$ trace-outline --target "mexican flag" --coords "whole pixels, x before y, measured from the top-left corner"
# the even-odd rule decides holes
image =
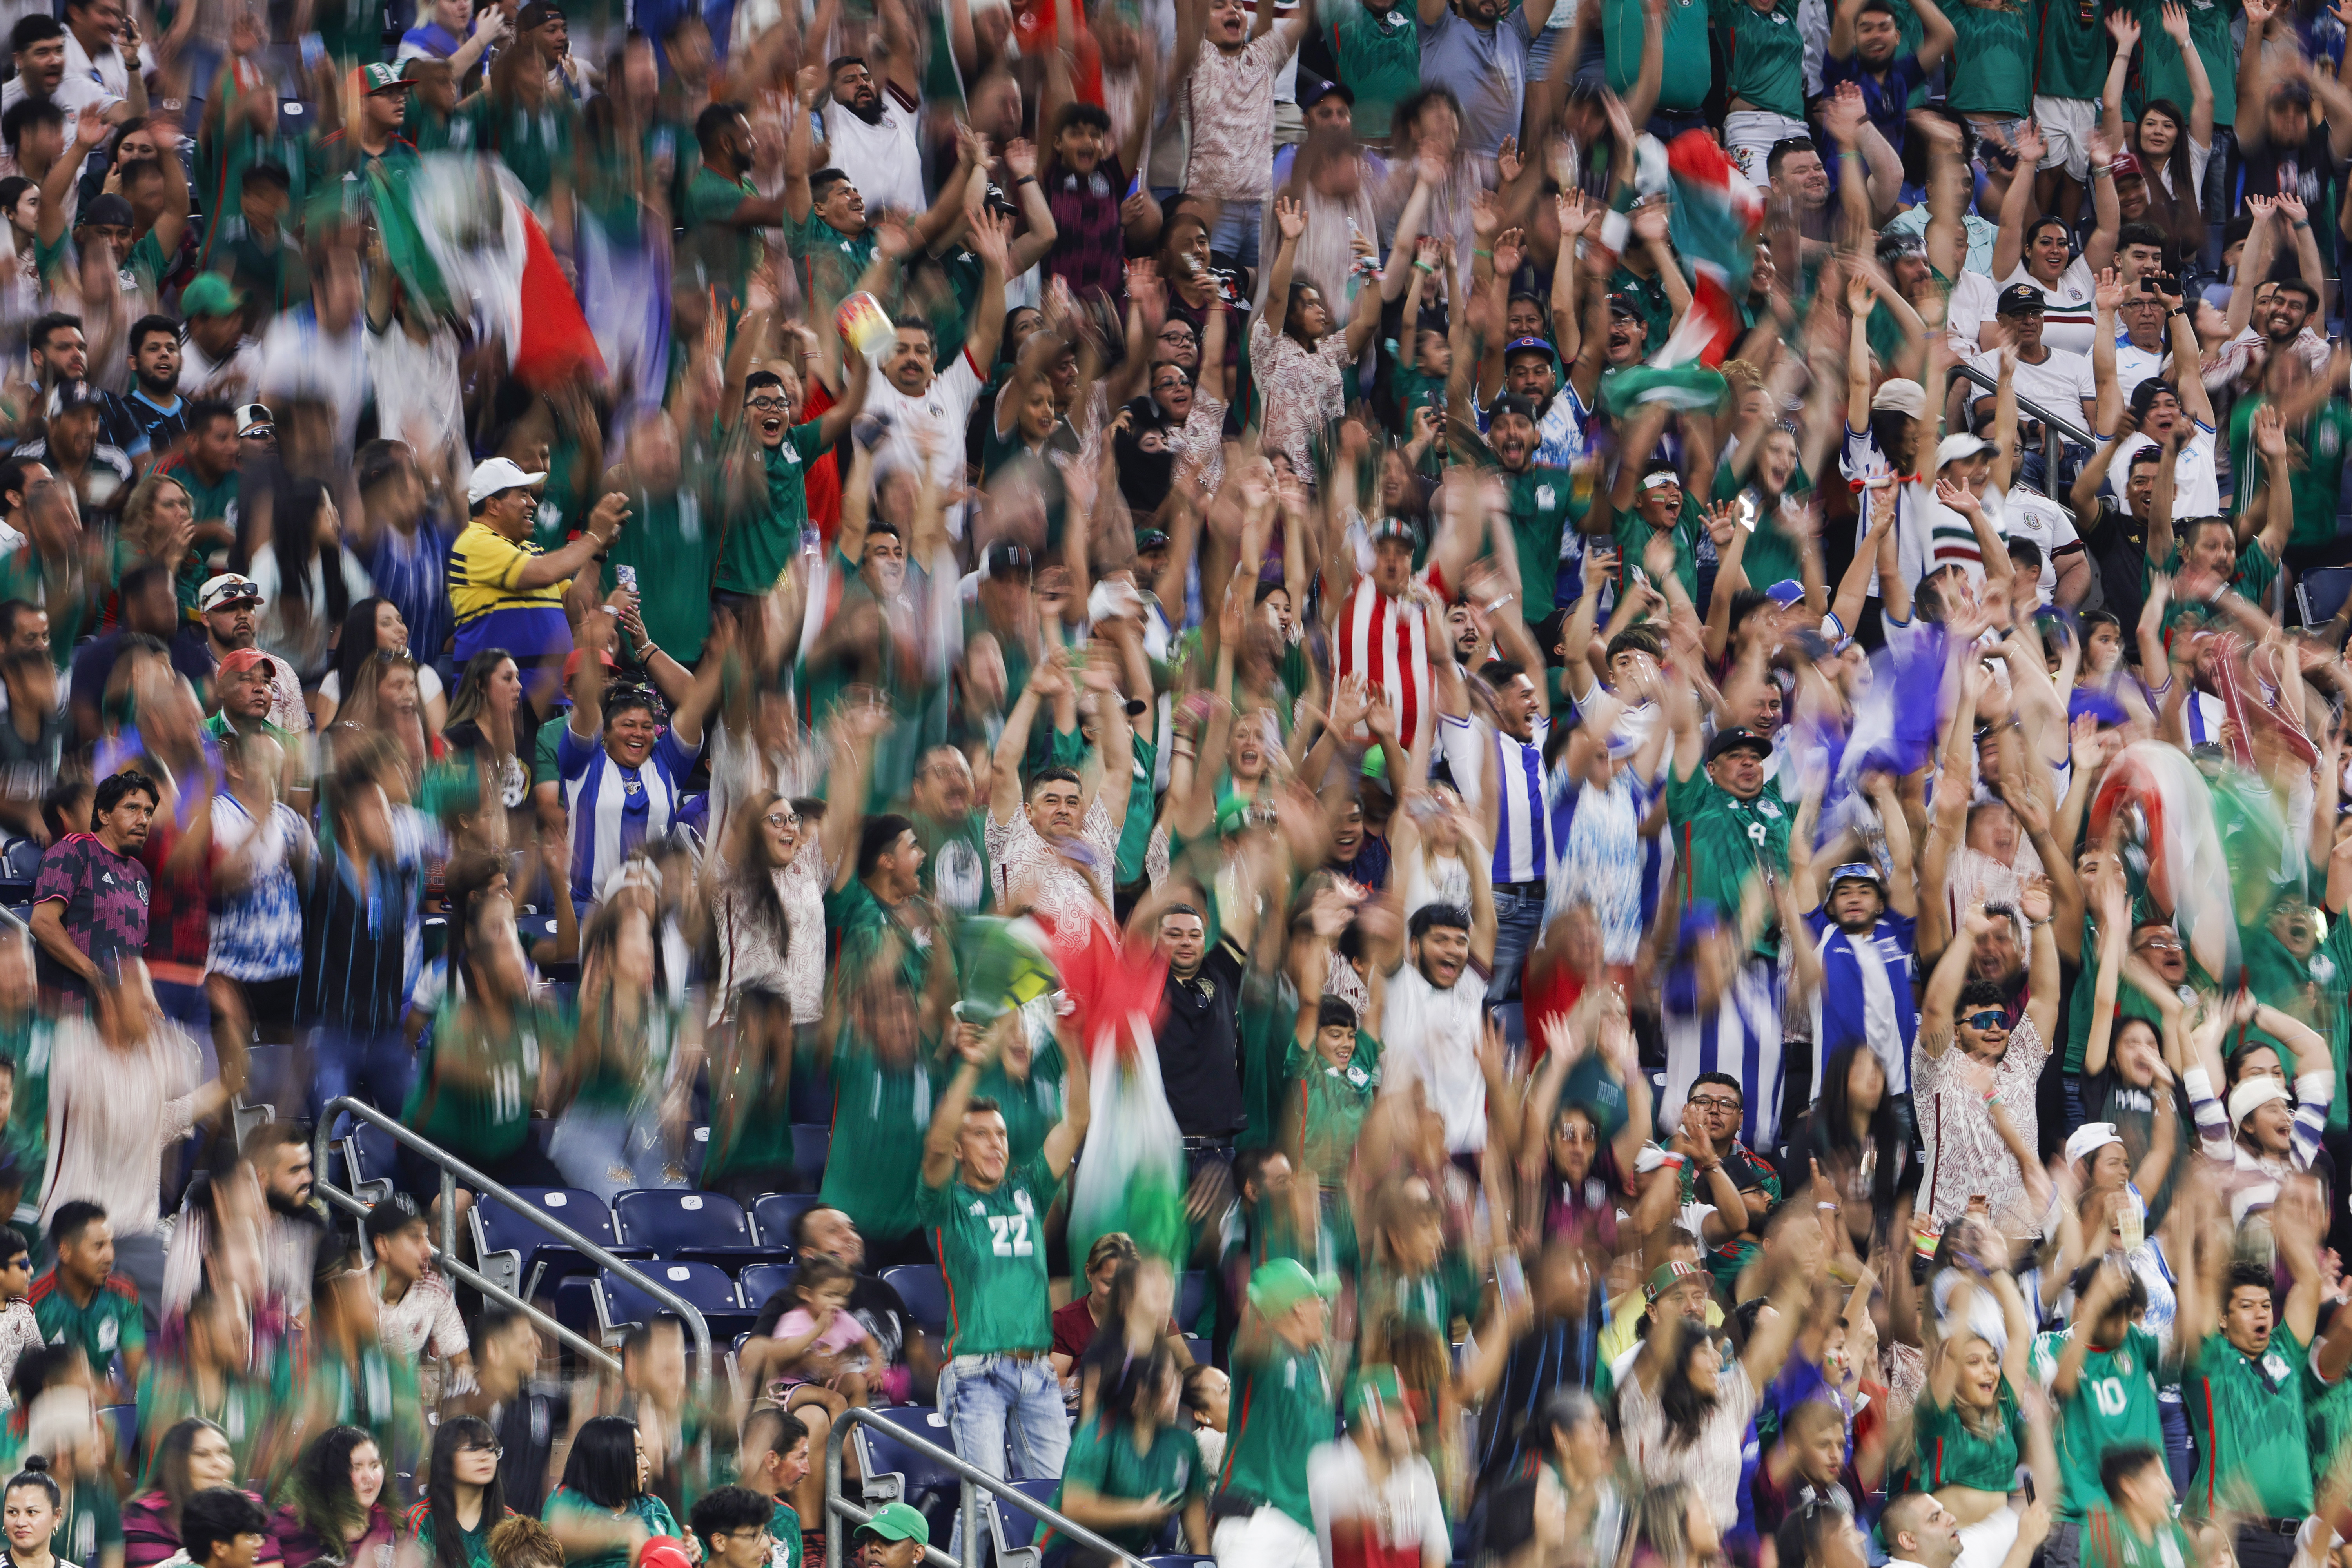
[[[1719,405],[1726,384],[1717,370],[1736,342],[1742,326],[1737,302],[1747,291],[1764,208],[1762,198],[1717,144],[1700,130],[1679,135],[1666,149],[1665,163],[1672,203],[1668,229],[1675,247],[1692,269],[1693,302],[1671,335],[1643,365],[1627,367],[1605,378],[1603,410],[1616,416],[1645,405],[1662,404],[1677,411],[1707,410]]]
[[[369,165],[367,183],[373,213],[389,263],[416,299],[436,313],[476,317],[507,346],[517,378],[536,388],[557,384],[581,371],[602,378],[604,363],[583,310],[518,183],[488,162],[460,154],[434,153],[410,163],[383,159]]]

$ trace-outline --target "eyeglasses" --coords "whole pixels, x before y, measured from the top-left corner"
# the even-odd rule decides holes
[[[764,824],[772,827],[782,827],[797,825],[799,819],[796,814],[782,812],[771,812],[763,817]]]
[[[1987,1009],[1963,1016],[1959,1021],[1963,1025],[1979,1031],[2001,1030],[2006,1031],[2009,1026],[2005,1013],[1998,1010]]]
[[[746,406],[760,412],[788,412],[792,405],[787,399],[777,396],[751,398]]]
[[[264,426],[240,433],[239,439],[250,441],[275,442],[277,437],[273,427]]]
[[[1742,1110],[1743,1102],[1738,1099],[1718,1096],[1693,1097],[1687,1103],[1711,1111],[1716,1110],[1737,1111]]]

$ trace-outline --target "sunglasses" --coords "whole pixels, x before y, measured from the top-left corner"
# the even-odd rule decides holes
[[[1966,1016],[1960,1019],[1960,1023],[1979,1031],[2006,1030],[2009,1026],[2005,1012],[1989,1009]]]

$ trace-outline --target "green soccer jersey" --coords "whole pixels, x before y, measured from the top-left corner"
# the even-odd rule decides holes
[[[2063,1521],[2079,1523],[2105,1496],[2100,1474],[2100,1462],[2110,1447],[2137,1444],[2163,1452],[2163,1436],[2155,1377],[2160,1350],[2155,1337],[2138,1325],[2131,1325],[2118,1344],[2109,1347],[2092,1346],[2086,1353],[2074,1396],[2061,1403],[2055,1443],[2061,1468],[2062,1491],[2058,1517]],[[2050,1387],[2072,1333],[2082,1330],[2040,1333],[2031,1352],[2030,1368],[2037,1382]]]
[[[971,1186],[954,1171],[941,1185],[923,1187],[917,1205],[919,1222],[933,1242],[950,1303],[945,1352],[950,1357],[1045,1351],[1052,1338],[1043,1222],[1061,1185],[1042,1153],[1019,1165],[1009,1165],[1003,1178],[986,1191]]]
[[[1940,1406],[1924,1394],[1915,1405],[1915,1458],[1919,1489],[1933,1491],[1951,1485],[2007,1494],[2014,1485],[2024,1430],[2015,1393],[2004,1378],[2000,1386],[1992,1421],[1970,1423],[1963,1419],[1957,1399],[1951,1405]]]
[[[1520,570],[1521,616],[1530,625],[1544,621],[1553,612],[1558,568],[1564,532],[1588,508],[1576,505],[1576,489],[1569,469],[1547,465],[1532,465],[1522,472],[1497,471],[1505,484]]]
[[[1421,58],[1417,22],[1413,11],[1391,0],[1343,0],[1325,15],[1326,36],[1342,83],[1354,93],[1352,121],[1356,135],[1370,141],[1388,136],[1395,106],[1420,89]]]
[[[759,265],[762,249],[758,228],[736,226],[732,216],[745,201],[758,199],[759,192],[747,181],[730,181],[707,165],[697,165],[686,182],[677,218],[692,253],[701,260],[712,283],[735,302],[744,298],[750,275]]]
[[[85,1305],[73,1300],[54,1267],[34,1281],[29,1296],[42,1339],[49,1344],[79,1347],[95,1376],[103,1380],[118,1352],[145,1349],[143,1320],[136,1285],[126,1275],[110,1274]]]
[[[1620,556],[1620,593],[1635,570],[1648,574],[1643,554],[1656,531],[1638,511],[1630,510],[1617,514],[1612,528]],[[1687,496],[1683,509],[1668,531],[1675,548],[1675,576],[1696,606],[1698,600],[1697,562],[1693,503]],[[1523,560],[1522,579],[1528,575]]]
[[[524,1142],[545,1059],[543,1050],[572,1037],[576,1030],[549,1009],[535,1005],[516,1008],[509,1026],[499,1034],[488,1034],[473,1020],[461,1026],[459,1007],[452,1001],[442,1007],[401,1120],[414,1131],[446,1147],[467,1150],[486,1159],[502,1159]]]
[[[1065,1066],[1057,1044],[1050,1040],[1033,1057],[1027,1073],[1016,1081],[997,1058],[981,1075],[974,1095],[995,1100],[1006,1122],[1011,1166],[1018,1167],[1041,1152],[1044,1141],[1061,1120],[1066,1107]],[[942,1095],[959,1060],[938,1063],[934,1072],[934,1095]]]
[[[1134,1426],[1100,1419],[1081,1422],[1073,1436],[1054,1507],[1060,1510],[1066,1490],[1074,1482],[1107,1502],[1170,1500],[1180,1513],[1185,1505],[1207,1496],[1208,1477],[1192,1433],[1181,1427],[1158,1427],[1149,1451],[1138,1449]],[[1147,1525],[1101,1531],[1106,1539],[1140,1559],[1153,1554],[1161,1527]],[[1038,1546],[1050,1549],[1056,1534],[1050,1527],[1040,1535]]]
[[[1718,502],[1730,500],[1745,493],[1756,508],[1754,527],[1749,531],[1741,555],[1741,568],[1751,589],[1761,592],[1782,581],[1802,581],[1801,561],[1795,544],[1776,519],[1776,509],[1754,481],[1744,484],[1735,478],[1727,459],[1718,464],[1712,499]],[[1801,465],[1793,472],[1785,496],[1791,503],[1811,495],[1813,488]]]
[[[2228,0],[2186,0],[2192,43],[2204,67],[2212,98],[2212,118],[2217,130],[2234,126],[2235,91],[2239,56],[2232,32],[2232,15],[2239,7]],[[2193,101],[2193,88],[2179,47],[2162,27],[2163,0],[2136,0],[2132,9],[2142,26],[2139,103],[2157,99],[2169,100],[2185,112]]]
[[[2250,541],[2240,548],[2229,586],[2248,600],[2259,604],[2279,574],[2279,561],[2264,551],[2259,542]],[[2214,605],[2187,601],[2177,593],[2167,602],[2163,621],[2163,634],[2168,638],[2178,619],[2184,614],[2193,611],[2201,615],[2209,625],[2220,615]],[[2181,556],[2177,544],[2163,569],[2177,577],[2181,566]],[[2148,581],[2149,566],[2143,563],[2143,588]]]
[[[1343,1186],[1362,1122],[1380,1089],[1380,1042],[1360,1029],[1346,1067],[1336,1066],[1312,1047],[1301,1047],[1293,1037],[1285,1067],[1289,1084],[1287,1114],[1297,1131],[1293,1142],[1301,1149],[1304,1167],[1328,1187]]]
[[[2036,95],[2079,100],[2095,100],[2102,95],[2107,68],[2107,37],[2098,0],[2032,0],[2033,24],[2038,42]]]
[[[1642,274],[1621,263],[1612,273],[1608,286],[1610,293],[1629,295],[1645,325],[1647,351],[1654,353],[1666,342],[1674,321],[1673,305],[1655,270]]]
[[[2287,1326],[2280,1324],[2263,1350],[2250,1356],[2219,1332],[2207,1336],[2184,1371],[2184,1399],[2197,1439],[2199,1464],[2184,1503],[2193,1513],[2210,1517],[2226,1509],[2273,1519],[2302,1519],[2312,1510],[2314,1493],[2309,1456],[2304,1364],[2307,1349]]]
[[[821,421],[813,420],[789,428],[776,447],[760,449],[767,482],[765,509],[732,519],[727,528],[717,583],[721,591],[748,595],[763,595],[772,589],[789,566],[809,521],[805,486],[806,465],[824,453],[819,438]]]
[[[2188,1536],[2178,1522],[2168,1518],[2159,1521],[2151,1536],[2144,1539],[2112,1504],[2103,1503],[2092,1510],[2084,1521],[2079,1541],[2083,1568],[2183,1568],[2193,1560]]]
[[[1335,1428],[1334,1402],[1324,1349],[1298,1350],[1273,1336],[1255,1360],[1236,1360],[1231,1399],[1232,1418],[1220,1488],[1226,1494],[1258,1500],[1279,1509],[1308,1531],[1315,1528],[1307,1489],[1307,1459],[1313,1447],[1331,1440]]]
[[[2343,497],[2343,471],[2347,455],[2352,455],[2352,405],[2333,398],[2324,402],[2298,427],[2288,430],[2293,528],[2287,543],[2291,549],[2326,544],[2336,536],[2336,517]],[[2247,494],[2237,509],[2262,517],[2263,493],[2269,480],[2269,468],[2255,450],[2252,431],[2254,415],[2268,400],[2258,395],[2240,400],[2229,419],[2232,473],[2243,477],[2241,488]]]
[[[1674,834],[1684,900],[1706,900],[1727,920],[1737,915],[1746,879],[1762,865],[1777,877],[1787,875],[1790,813],[1777,779],[1769,779],[1756,795],[1743,800],[1717,784],[1701,767],[1685,778],[1676,771],[1667,785],[1666,805],[1670,828]]]
[[[1803,48],[1795,0],[1775,0],[1768,9],[1759,9],[1747,0],[1709,0],[1716,25],[1729,56],[1728,94],[1752,107],[1799,121],[1804,114]]]
[[[2022,118],[2029,112],[2032,99],[2033,47],[2028,14],[2012,0],[1998,5],[1958,0],[1944,12],[1957,33],[1952,77],[1947,102],[1954,111]]]
[[[517,177],[534,205],[543,205],[553,191],[558,176],[570,176],[578,115],[569,100],[550,92],[536,105],[493,101],[488,93],[477,100],[473,112],[478,127],[474,140],[481,150],[496,154]]]
[[[1712,63],[1708,37],[1709,9],[1706,0],[1665,0],[1662,33],[1662,71],[1657,106],[1658,110],[1690,114],[1702,110],[1712,87]],[[1639,73],[1644,48],[1643,0],[1602,0],[1601,21],[1607,86],[1621,96],[1629,94]],[[1664,340],[1653,338],[1654,349]]]
[[[931,1079],[920,1066],[887,1067],[846,1029],[834,1056],[833,1142],[859,1152],[855,1159],[825,1161],[822,1203],[852,1217],[864,1236],[896,1240],[916,1228],[915,1194],[922,1184],[923,1135],[931,1126]]]
[[[709,594],[719,542],[698,486],[682,481],[680,488],[661,495],[637,490],[631,495],[629,521],[612,542],[601,576],[606,594],[618,584],[618,568],[633,568],[640,598],[639,611],[648,636],[664,651],[689,668],[698,659],[710,621]]]
[[[871,227],[853,237],[837,230],[813,211],[797,224],[788,221],[784,228],[787,243],[810,300],[829,314],[840,300],[846,296],[872,261],[877,239]]]
[[[768,1529],[772,1545],[770,1561],[772,1568],[801,1568],[803,1558],[802,1530],[796,1509],[779,1499],[774,1502]]]

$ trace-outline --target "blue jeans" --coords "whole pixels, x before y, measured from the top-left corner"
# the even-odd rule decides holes
[[[549,1152],[569,1185],[595,1193],[609,1205],[617,1193],[629,1188],[683,1187],[686,1183],[667,1173],[672,1160],[663,1135],[659,1118],[649,1106],[633,1110],[575,1105],[565,1111],[550,1135]]]
[[[308,1110],[314,1121],[324,1106],[340,1097],[361,1093],[386,1116],[398,1117],[406,1102],[415,1077],[415,1055],[398,1027],[371,1033],[347,1030],[330,1024],[314,1026],[308,1037],[312,1075]],[[393,1140],[374,1128],[362,1128],[361,1136],[370,1171],[389,1173],[396,1162],[396,1147]],[[335,1130],[339,1137],[347,1125]]]
[[[1259,202],[1237,200],[1223,203],[1209,236],[1212,255],[1235,268],[1255,268],[1259,263],[1263,207]]]
[[[1496,887],[1493,893],[1496,920],[1494,963],[1486,996],[1489,1005],[1497,1005],[1520,994],[1521,973],[1528,955],[1541,933],[1547,892],[1540,884],[1523,891]]]
[[[1003,1354],[955,1357],[940,1370],[936,1406],[947,1415],[952,1446],[961,1458],[993,1476],[1004,1477],[1009,1439],[1013,1467],[1020,1479],[1060,1476],[1069,1447],[1068,1414],[1051,1362],[1042,1352],[1026,1361]],[[948,1552],[960,1558],[962,1521],[960,1509]]]

